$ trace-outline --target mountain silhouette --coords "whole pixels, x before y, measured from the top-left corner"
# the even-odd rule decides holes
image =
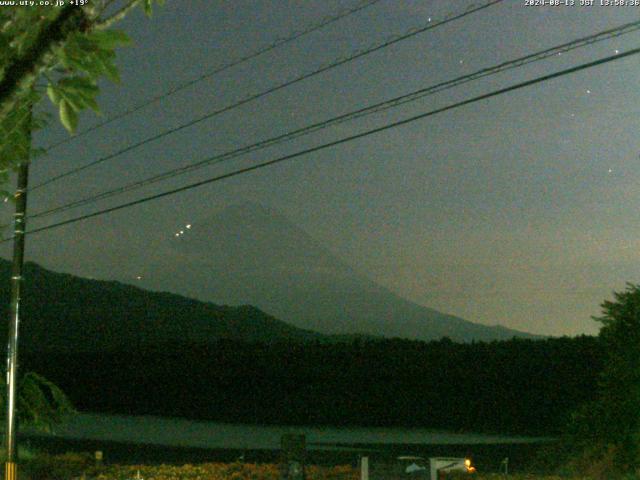
[[[324,336],[290,326],[249,305],[232,307],[203,302],[164,292],[152,292],[118,282],[93,280],[47,270],[33,263],[26,263],[24,273],[25,279],[20,330],[20,348],[30,351],[89,352],[121,349],[132,351],[139,348],[197,343],[206,344],[221,339],[257,342],[324,340]],[[11,268],[10,262],[0,259],[0,308],[3,318],[8,318]],[[0,322],[0,337],[7,338],[7,322]]]
[[[168,256],[157,263],[146,285],[153,289],[168,290],[203,300],[227,304],[251,304],[293,326],[326,334],[360,334],[426,340],[448,337],[455,341],[492,340],[536,336],[502,327],[477,324],[412,302],[397,295],[356,271],[279,213],[256,204],[246,203],[224,208],[207,219],[194,223],[180,235],[172,238]]]

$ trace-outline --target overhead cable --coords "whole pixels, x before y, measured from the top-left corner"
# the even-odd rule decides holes
[[[259,150],[278,144],[345,122],[390,109],[481,78],[536,62],[567,52],[626,34],[640,30],[640,20],[626,24],[514,59],[468,74],[365,107],[267,139],[180,167],[172,169],[156,175],[55,207],[29,215],[33,219],[43,217],[99,201],[188,173]]]
[[[382,0],[365,0],[350,8],[342,10],[336,14],[324,18],[319,22],[299,31],[295,31],[283,38],[279,38],[270,44],[253,52],[224,64],[212,70],[189,80],[182,82],[163,93],[159,94],[144,101],[125,111],[111,116],[97,124],[79,132],[73,136],[67,137],[46,147],[44,151],[48,152],[60,146],[132,114],[148,106],[164,99],[193,85],[210,78],[231,68],[242,64],[290,43],[299,38],[318,30],[380,2]]]
[[[250,166],[183,186],[128,202],[38,228],[30,230],[25,234],[34,234],[114,212],[210,184],[300,157],[385,131],[464,106],[547,81],[635,55],[640,54],[640,47],[617,54],[528,80],[440,108],[406,118],[395,122],[313,147]],[[0,243],[12,240],[11,236],[0,241]]]
[[[440,21],[428,21],[427,25],[419,28],[413,28],[402,35],[392,37],[375,46],[364,49],[320,67],[312,71],[258,93],[249,96],[235,103],[215,110],[192,120],[149,137],[103,157],[50,178],[28,189],[32,192],[54,182],[85,170],[129,152],[147,144],[187,128],[258,99],[312,77],[370,54],[427,31],[460,19],[499,3],[505,0],[492,0],[478,6],[471,6],[461,13],[449,15]]]

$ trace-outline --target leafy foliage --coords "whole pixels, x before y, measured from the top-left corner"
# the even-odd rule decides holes
[[[113,352],[46,353],[24,352],[24,363],[59,384],[81,410],[142,415],[179,416],[217,421],[265,424],[316,424],[420,427],[472,431],[552,434],[557,432],[580,401],[591,394],[590,386],[596,379],[599,347],[592,337],[468,344],[430,343],[393,340],[331,344],[286,342],[266,344],[227,340],[208,343],[166,343],[153,346],[136,344]]]
[[[111,2],[107,0],[98,0],[79,7],[68,4],[64,7],[36,6],[0,9],[0,186],[7,183],[10,172],[21,163],[35,157],[30,145],[32,131],[46,125],[46,117],[33,113],[33,108],[43,97],[44,90],[59,112],[60,121],[69,132],[74,132],[78,125],[78,113],[87,108],[99,112],[97,97],[99,93],[98,82],[103,76],[115,82],[120,81],[115,61],[115,48],[131,43],[124,32],[107,29],[133,7],[140,5],[150,15],[152,0],[130,0],[108,17],[102,16]],[[18,414],[22,421],[48,431],[64,415],[73,411],[71,404],[59,387],[36,373],[27,373],[22,379],[19,387]],[[0,411],[5,412],[6,390],[1,390],[0,395]],[[41,77],[46,81],[46,89],[36,85],[36,81]],[[8,199],[11,195],[7,190],[0,190],[0,198]]]
[[[129,0],[119,9],[105,17],[105,12],[111,1],[99,0],[82,7],[68,5],[62,8],[51,8],[47,6],[34,6],[27,8],[0,8],[0,92],[0,185],[6,183],[8,173],[26,158],[30,158],[33,152],[29,152],[29,132],[44,125],[41,117],[31,115],[31,106],[40,102],[45,91],[50,100],[57,108],[62,125],[72,133],[78,128],[78,114],[87,108],[99,113],[97,98],[99,91],[98,83],[102,77],[118,83],[119,73],[115,63],[115,48],[131,44],[125,32],[111,29],[111,25],[122,18],[132,7],[141,6],[147,14],[151,14],[152,0]],[[40,78],[45,79],[45,87],[35,82]],[[15,79],[8,74],[17,75]]]
[[[19,384],[17,412],[21,422],[45,431],[51,431],[55,425],[65,416],[76,412],[70,401],[60,388],[42,376],[30,371],[23,376]],[[0,391],[0,411],[3,415],[6,411],[6,384]]]
[[[30,139],[29,130],[34,128],[30,125],[32,121],[31,111],[29,107],[30,102],[38,100],[36,92],[29,92],[4,118],[0,119],[0,185],[7,185],[10,170],[30,156]],[[11,194],[6,190],[1,190],[0,195],[3,199],[11,198]]]
[[[597,397],[592,401],[584,403],[574,414],[569,428],[569,432],[579,454],[576,461],[578,470],[593,469],[599,470],[593,478],[612,478],[616,475],[631,472],[636,468],[638,455],[640,451],[640,285],[628,284],[625,291],[614,293],[614,301],[605,301],[602,305],[602,316],[593,319],[602,324],[599,336],[604,354],[604,366],[598,378],[597,386]]]
[[[85,478],[81,476],[86,473],[92,473],[95,468],[95,461],[92,455],[85,453],[73,453],[69,452],[61,455],[51,455],[43,453],[39,453],[30,459],[23,460],[20,468],[25,477],[29,479],[48,480],[63,480]],[[22,474],[19,478],[23,478]]]
[[[18,411],[22,421],[31,425],[47,431],[51,431],[54,425],[60,422],[64,416],[76,412],[70,401],[60,388],[45,378],[33,372],[28,372],[22,379],[19,390]]]
[[[152,16],[153,0],[144,0],[143,9],[144,7],[145,14],[148,16]],[[161,6],[164,2],[164,0],[158,0],[158,2]]]
[[[243,480],[278,480],[281,476],[279,466],[275,464],[217,463],[189,464],[179,466],[171,465],[112,465],[101,467],[96,467],[89,456],[77,454],[67,454],[54,456],[42,455],[25,465],[25,470],[31,477],[41,480],[66,480],[70,478],[78,478],[83,475],[106,480],[128,480],[139,478],[161,480],[220,480],[224,479]],[[306,478],[310,480],[356,480],[360,477],[358,470],[350,465],[329,467],[310,465],[306,469]]]

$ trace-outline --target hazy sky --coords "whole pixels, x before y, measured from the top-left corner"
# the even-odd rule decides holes
[[[197,220],[226,205],[251,201],[279,210],[335,254],[381,284],[415,302],[480,323],[496,324],[542,334],[596,333],[599,304],[627,282],[638,282],[640,241],[639,179],[640,57],[634,56],[461,108],[292,161],[119,212],[29,237],[26,256],[44,266],[73,273],[135,282],[127,247],[171,236],[179,225]],[[482,11],[417,36],[199,124],[31,194],[29,209],[33,212],[79,198],[423,87],[640,18],[639,7],[530,7],[522,0],[508,0]],[[100,102],[106,117],[290,34],[356,3],[352,1],[170,0],[149,20],[137,12],[121,24],[136,44],[119,52],[122,85],[104,84]],[[378,4],[192,87],[124,119],[71,142],[33,163],[32,184],[277,84],[384,39],[483,2],[382,0]],[[547,73],[640,46],[640,34],[634,33],[458,87],[385,113],[346,124],[101,203],[29,223],[35,227],[190,182],[367,129]],[[36,136],[36,143],[43,146],[66,135],[57,123]],[[100,121],[89,113],[80,120],[84,127]]]

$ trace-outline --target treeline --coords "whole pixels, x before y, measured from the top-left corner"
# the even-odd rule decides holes
[[[376,426],[413,426],[472,431],[549,434],[558,432],[578,405],[594,397],[596,378],[603,365],[603,352],[596,337],[582,337],[461,344],[446,339],[428,343],[405,340],[366,341],[356,340],[350,343],[265,344],[222,341],[208,345],[186,344],[96,354],[24,353],[21,369],[38,372],[61,387],[80,410],[127,414],[147,414],[244,423],[361,425]]]

